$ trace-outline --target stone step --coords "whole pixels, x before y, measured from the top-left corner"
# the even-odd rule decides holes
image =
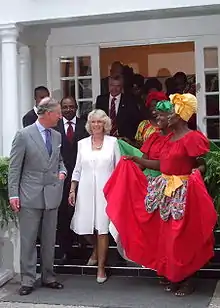
[[[92,247],[82,238],[77,238],[76,236],[75,243],[72,247],[72,253],[71,260],[65,261],[65,265],[61,261],[61,251],[59,245],[55,245],[55,257],[54,268],[57,273],[64,274],[92,275],[96,275],[97,267],[95,266],[85,266],[90,256],[92,251]],[[109,275],[126,276],[137,276],[154,277],[156,276],[155,272],[149,269],[144,268],[133,263],[125,261],[119,255],[114,241],[110,236],[110,242],[107,265],[107,271]],[[216,243],[215,248],[215,255],[213,259],[209,263],[209,264],[199,271],[196,275],[203,278],[220,278],[220,230],[215,230],[215,239]],[[37,267],[38,273],[40,270],[40,245],[39,241],[37,245],[38,255],[38,262]]]

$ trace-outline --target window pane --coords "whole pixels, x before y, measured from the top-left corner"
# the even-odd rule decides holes
[[[219,80],[218,72],[214,73],[205,73],[205,84],[206,92],[218,92],[219,90],[219,82],[218,78]]]
[[[219,95],[207,95],[206,98],[206,115],[209,116],[219,115]]]
[[[218,139],[220,138],[219,129],[220,129],[219,124],[219,119],[207,119],[207,134],[209,139]]]
[[[60,72],[61,77],[71,77],[75,75],[74,68],[74,59],[73,57],[71,58],[61,58],[60,61],[60,68],[61,74]]]
[[[75,97],[75,80],[62,80],[61,83],[62,97],[71,96]]]
[[[92,99],[92,80],[90,79],[82,79],[84,80],[79,80],[77,81],[78,85],[78,93],[79,99],[84,99],[88,98]]]
[[[92,101],[87,101],[85,102],[79,102],[79,108],[80,116],[84,116],[88,115],[89,112],[92,111]]]
[[[211,48],[204,48],[204,67],[207,68],[218,68],[218,48],[214,47],[209,47]]]
[[[77,59],[77,63],[78,73],[77,71],[78,76],[91,76],[91,57],[87,56],[83,56],[85,57],[78,57]]]

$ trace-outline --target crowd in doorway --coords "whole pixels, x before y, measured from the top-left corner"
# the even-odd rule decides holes
[[[117,61],[112,63],[110,71],[110,77],[121,76],[123,79],[123,92],[134,96],[140,110],[142,107],[143,113],[145,108],[145,102],[147,97],[150,92],[164,92],[168,98],[170,94],[178,93],[182,94],[185,93],[190,93],[194,95],[199,91],[199,86],[195,83],[189,82],[187,76],[184,72],[177,72],[172,76],[167,77],[165,81],[165,87],[157,77],[152,77],[148,78],[140,74],[134,73],[133,68],[127,65],[123,65],[121,62]],[[101,79],[101,94],[104,95],[109,93],[109,89],[108,84],[109,77]],[[189,122],[189,127],[192,129],[196,129],[196,118],[195,114]]]

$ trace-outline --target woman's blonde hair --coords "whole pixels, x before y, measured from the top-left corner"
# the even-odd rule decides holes
[[[96,110],[91,111],[88,115],[87,123],[86,123],[85,127],[87,131],[90,135],[92,134],[91,127],[91,123],[94,118],[99,120],[103,121],[104,125],[104,134],[109,135],[112,127],[111,120],[103,110],[99,109],[94,109]]]

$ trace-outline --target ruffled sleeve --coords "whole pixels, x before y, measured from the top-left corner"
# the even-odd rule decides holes
[[[141,152],[147,156],[150,156],[148,155],[152,145],[159,136],[159,133],[158,132],[154,132],[154,133],[150,135],[146,141],[144,143],[140,150]]]
[[[184,146],[187,152],[190,157],[198,157],[203,155],[210,151],[210,145],[209,141],[204,134],[198,131],[192,131],[185,136],[184,141]]]

